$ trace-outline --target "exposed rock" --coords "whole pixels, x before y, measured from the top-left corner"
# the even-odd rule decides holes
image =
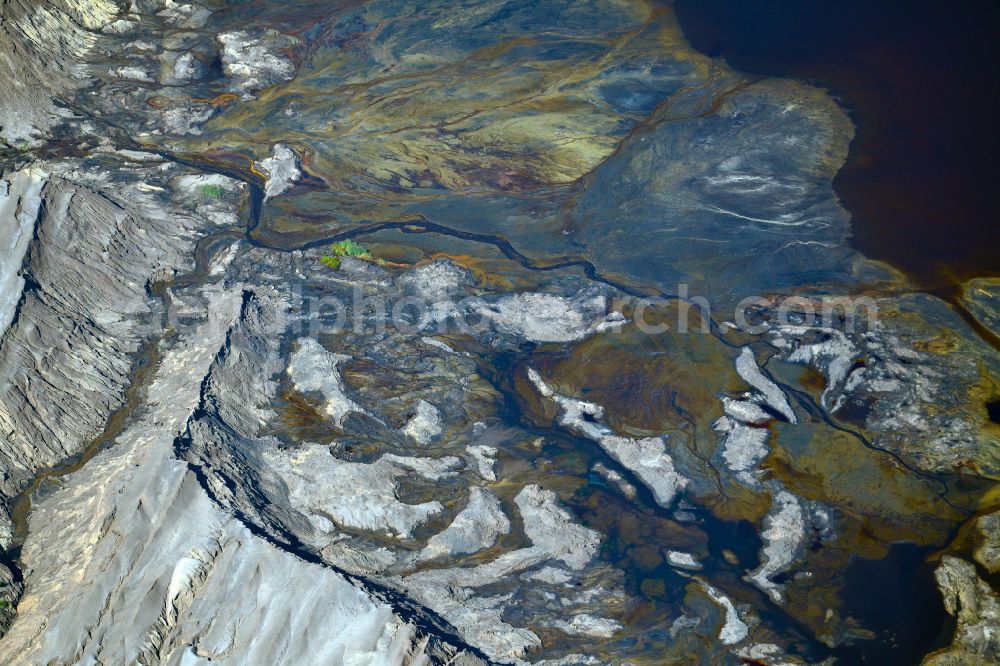
[[[101,28],[101,32],[108,34],[122,34],[130,32],[138,26],[139,22],[138,20],[119,19],[106,24]]]
[[[546,398],[554,397],[555,393],[542,378],[540,374],[533,368],[528,368],[527,375],[529,379],[535,387],[539,394]],[[599,409],[596,405],[594,409]]]
[[[5,85],[0,86],[0,109],[2,113],[0,124],[0,139],[13,146],[31,145],[69,113],[53,104],[52,98],[62,98],[89,82],[92,77],[84,62],[85,56],[98,42],[99,33],[93,32],[112,20],[118,12],[117,4],[109,0],[56,0],[42,4],[20,0],[14,0],[3,5],[3,20],[0,27],[0,79]]]
[[[392,609],[334,572],[281,551],[253,534],[209,499],[188,467],[172,457],[173,443],[200,402],[202,380],[240,315],[242,293],[238,290],[208,290],[208,319],[165,353],[151,386],[149,411],[118,438],[116,446],[105,451],[34,507],[30,535],[23,552],[29,589],[14,623],[0,645],[12,664],[50,662],[71,663],[102,658],[122,664],[204,660],[236,664],[259,660],[294,663],[340,659],[382,659],[394,663],[405,657],[426,664],[437,649],[409,623],[393,614]],[[313,645],[309,636],[324,635],[323,645]],[[67,585],[78,593],[64,596]],[[112,603],[116,613],[104,612]]]
[[[425,336],[421,338],[422,342],[428,345],[449,353],[457,353],[456,350],[449,346],[448,344],[437,339]]]
[[[672,566],[681,569],[698,570],[702,568],[701,563],[690,553],[672,550],[666,551],[667,562]]]
[[[797,422],[796,417],[783,391],[769,378],[759,368],[752,349],[748,347],[744,347],[736,361],[736,369],[739,376],[762,395],[766,404],[793,424]]]
[[[47,179],[47,174],[31,169],[26,169],[12,174],[10,180],[0,181],[0,238],[4,238],[0,245],[0,337],[4,333],[14,317],[25,283],[19,272],[33,236],[41,202],[40,192]]]
[[[71,161],[47,165],[47,178],[37,169],[9,178],[6,192],[20,201],[16,221],[5,220],[4,227],[27,232],[30,243],[20,265],[20,277],[8,278],[4,290],[4,314],[10,321],[0,340],[0,466],[4,471],[0,489],[7,499],[24,487],[37,469],[51,466],[78,451],[100,432],[111,412],[122,405],[132,363],[130,356],[159,323],[150,328],[154,312],[146,290],[150,283],[191,265],[190,254],[198,234],[212,227],[138,190],[124,191],[106,171],[76,171],[77,164]],[[23,251],[23,240],[18,240],[13,252]],[[135,177],[125,171],[113,175],[118,178]],[[11,312],[10,299],[17,299]]]
[[[535,546],[532,547],[542,549],[550,558],[559,559],[571,568],[578,569],[582,567],[594,557],[599,543],[599,535],[595,532],[571,522],[572,518],[558,503],[556,495],[536,485],[529,485],[522,489],[514,499],[523,518],[525,533]]]
[[[559,620],[553,623],[553,627],[570,635],[585,635],[603,638],[609,638],[622,629],[621,623],[605,618],[596,617],[589,614],[572,615],[569,620]]]
[[[699,628],[703,619],[686,614],[682,614],[671,623],[669,630],[669,635],[676,639],[679,635],[683,635]]]
[[[887,283],[845,244],[850,220],[829,187],[853,133],[845,115],[823,91],[789,81],[747,78],[688,48],[671,13],[646,3],[614,1],[355,3],[326,7],[135,0],[129,3],[8,0],[0,9],[0,162],[0,381],[0,459],[3,506],[43,468],[70,461],[106,427],[73,474],[54,471],[33,495],[21,561],[27,593],[0,653],[13,663],[249,663],[512,664],[725,663],[752,660],[783,666],[840,641],[854,602],[837,596],[845,557],[910,535],[929,541],[966,518],[957,507],[982,506],[972,475],[999,470],[995,428],[983,407],[996,398],[998,360],[940,300],[893,291],[879,302],[891,315],[868,333],[755,309],[764,336],[736,324],[689,337],[620,335],[632,293],[667,294],[687,282],[718,310],[746,293],[874,293]],[[321,245],[354,234],[381,260],[345,259],[336,272],[320,265]],[[407,297],[430,304],[411,326],[377,327],[379,307]],[[759,568],[739,579],[747,554],[731,543],[765,512]],[[983,520],[972,537],[978,563],[991,567],[995,525]],[[554,374],[527,373],[542,398],[522,416],[524,381],[508,373],[527,364]],[[17,570],[0,567],[0,598],[18,600]],[[978,291],[963,300],[982,321],[995,305]],[[654,306],[657,318],[697,303],[668,298]],[[968,634],[975,653],[996,622],[993,617]],[[754,610],[753,584],[783,607]],[[357,326],[330,325],[333,298]],[[849,470],[851,446],[865,456],[864,470]],[[14,537],[4,513],[0,542]],[[789,633],[784,612],[803,625]],[[0,603],[0,628],[13,615]]]
[[[220,34],[217,38],[221,47],[221,57],[224,70],[231,81],[232,88],[247,97],[252,93],[266,88],[280,82],[289,80],[293,77],[295,68],[281,50],[297,43],[295,39],[271,30],[262,33],[241,31]]]
[[[494,468],[495,464],[495,457],[498,451],[496,447],[485,445],[466,446],[466,450],[474,460],[478,474],[486,481],[496,481],[498,478]]]
[[[270,157],[263,159],[255,166],[266,174],[265,198],[269,199],[280,195],[289,190],[302,174],[298,165],[298,157],[292,149],[282,144],[275,144],[272,148]]]
[[[534,663],[533,666],[593,666],[601,663],[597,658],[591,655],[583,655],[574,653],[557,659],[545,659]]]
[[[507,552],[488,562],[474,567],[422,571],[400,580],[400,585],[454,624],[466,640],[483,647],[492,658],[507,662],[519,660],[528,648],[540,645],[538,637],[531,631],[514,627],[502,621],[501,616],[507,599],[500,597],[472,597],[467,589],[494,585],[510,575],[553,560],[560,561],[572,570],[579,570],[588,564],[596,553],[600,538],[597,533],[574,523],[569,513],[559,505],[556,495],[535,484],[523,488],[515,498],[523,522],[525,534],[532,541],[532,546]]]
[[[291,534],[319,549],[333,543],[342,528],[367,531],[393,538],[409,538],[413,529],[444,509],[439,501],[408,504],[396,498],[397,479],[414,473],[435,481],[452,474],[461,461],[457,458],[414,458],[386,453],[371,463],[345,461],[333,455],[329,447],[305,442],[293,448],[283,447],[272,438],[260,437],[260,429],[274,414],[266,407],[275,394],[275,383],[269,379],[282,368],[275,331],[282,329],[283,294],[262,290],[247,307],[242,326],[229,337],[229,345],[213,365],[205,385],[204,402],[198,417],[190,424],[185,453],[189,460],[202,466],[218,500],[283,541]],[[341,381],[335,366],[343,359],[325,350],[312,338],[299,338],[289,366],[291,378],[301,390],[320,390],[326,400],[324,412],[333,417],[346,413]]]
[[[372,464],[345,462],[331,456],[327,447],[306,445],[295,451],[265,451],[264,458],[288,488],[290,505],[309,517],[315,529],[322,534],[334,532],[337,525],[355,529],[374,531],[401,538],[408,538],[415,527],[443,510],[442,505],[436,501],[412,505],[403,503],[395,498],[396,478],[405,473],[406,468],[385,457]]]
[[[124,66],[111,69],[108,73],[120,79],[150,83],[154,82],[154,80],[148,71],[138,66]]]
[[[194,53],[165,50],[158,56],[161,64],[159,79],[161,83],[169,85],[183,84],[205,76],[205,66],[196,58]]]
[[[572,573],[564,569],[551,566],[544,566],[536,570],[528,572],[521,576],[526,580],[547,583],[553,585],[565,585],[570,583],[573,579]]]
[[[393,454],[384,454],[380,460],[404,467],[430,480],[436,481],[456,475],[456,469],[462,467],[463,463],[459,458],[451,456],[440,458],[401,456]]]
[[[450,301],[456,297],[463,295],[463,288],[471,283],[471,277],[468,271],[447,260],[437,260],[428,264],[416,267],[399,278],[399,282],[411,294],[420,298],[430,305],[433,317],[438,304],[451,305]],[[450,313],[450,308],[443,312],[445,319]]]
[[[734,654],[745,660],[751,660],[771,666],[798,666],[809,663],[799,657],[789,657],[780,646],[769,643],[757,643],[734,649]],[[833,657],[823,661],[823,665],[834,664]]]
[[[398,555],[387,547],[369,547],[358,544],[346,534],[339,534],[331,542],[318,550],[324,561],[335,567],[354,574],[368,576],[385,573],[388,569],[397,563]]]
[[[722,398],[724,410],[727,415],[740,422],[755,425],[760,425],[766,422],[772,418],[766,411],[762,409],[758,403],[751,400],[738,400],[727,397]]]
[[[634,499],[636,495],[636,488],[629,482],[618,472],[607,467],[602,463],[599,462],[594,464],[594,471],[615,485],[630,499]]]
[[[212,12],[207,8],[195,3],[179,3],[172,0],[165,0],[163,9],[156,12],[156,15],[165,19],[176,26],[183,28],[199,28],[205,25]]]
[[[403,433],[410,437],[420,444],[428,444],[442,432],[443,428],[439,411],[430,403],[421,399],[416,406],[414,415],[407,423],[403,429]]]
[[[799,554],[806,536],[807,516],[799,499],[789,491],[781,490],[774,495],[771,509],[764,520],[764,529],[761,536],[765,544],[761,552],[761,564],[757,569],[748,575],[747,579],[771,596],[775,603],[783,602],[782,587],[770,579],[787,570],[794,562]]]
[[[770,451],[767,445],[770,435],[769,429],[742,424],[731,417],[722,417],[713,424],[713,429],[722,436],[721,443],[722,457],[729,469],[737,474],[740,479],[750,484],[754,483],[755,477],[751,473]]]
[[[619,436],[604,436],[599,441],[603,449],[624,467],[632,471],[650,488],[657,502],[662,506],[670,506],[678,492],[687,485],[687,480],[675,469],[672,459],[668,453],[663,439],[659,437],[651,437],[638,440]]]
[[[600,444],[607,453],[623,466],[636,474],[653,493],[657,502],[663,506],[670,506],[677,493],[687,485],[688,480],[677,471],[661,437],[649,437],[638,440],[617,435],[609,428],[600,422],[604,414],[603,408],[599,405],[555,393],[532,367],[527,370],[529,379],[542,396],[555,402],[560,410],[559,420],[560,424],[579,433]]]
[[[210,106],[200,107],[187,103],[182,102],[176,106],[167,107],[159,110],[159,123],[165,133],[173,135],[198,135],[202,134],[201,125],[210,119],[216,113],[216,109]]]
[[[23,592],[23,583],[17,577],[12,569],[5,564],[0,564],[0,626],[6,630],[14,620],[16,612],[17,603]]]
[[[837,318],[837,312],[821,316],[811,325],[784,325],[771,328],[772,343],[786,361],[810,365],[825,375],[828,383],[823,395],[823,406],[832,416],[862,423],[872,433],[873,445],[896,453],[911,466],[936,473],[968,463],[984,471],[1000,469],[996,434],[989,428],[987,411],[969,400],[970,391],[987,392],[983,371],[995,373],[1000,369],[1000,362],[944,302],[926,295],[913,294],[891,301],[884,298],[847,306],[879,313],[863,328],[852,310],[849,317]]]
[[[314,338],[301,338],[297,343],[297,350],[291,355],[288,371],[289,376],[297,390],[301,392],[320,392],[325,400],[323,407],[324,411],[338,427],[343,425],[344,418],[352,412],[365,413],[364,409],[358,405],[346,395],[337,365],[350,360],[350,356],[330,352],[325,349]]]
[[[474,553],[494,545],[500,536],[510,531],[510,523],[503,511],[499,500],[493,492],[474,486],[469,490],[469,502],[444,531],[430,538],[425,548],[421,551],[419,558],[423,560],[446,556]]]
[[[477,313],[491,321],[503,333],[509,334],[534,342],[565,342],[582,339],[594,333],[621,324],[621,320],[607,314],[607,301],[604,296],[581,292],[571,298],[543,293],[526,293],[503,297],[489,304],[477,308]]]
[[[978,518],[974,524],[975,529],[974,538],[975,549],[973,555],[976,561],[992,574],[1000,573],[1000,512],[994,512]]]
[[[724,610],[724,620],[718,635],[719,640],[725,645],[733,645],[746,639],[749,634],[749,629],[740,617],[732,601],[724,594],[703,580],[699,580],[701,587],[710,598]]]
[[[844,383],[853,366],[859,350],[843,332],[833,329],[825,329],[821,331],[829,338],[821,342],[800,346],[787,356],[788,362],[807,364],[821,370],[827,378],[827,385],[822,396],[823,407],[831,412],[835,412],[843,403],[843,395],[838,395],[843,389]]]
[[[994,278],[982,278],[969,281],[964,287],[962,300],[980,323],[996,334],[1000,335],[1000,279]]]
[[[975,568],[972,564],[953,556],[945,555],[934,572],[947,612],[957,619],[957,627],[951,646],[931,654],[922,663],[926,666],[984,666],[1000,662],[1000,633],[996,630],[1000,621],[1000,598],[988,584],[977,576]]]
[[[244,274],[258,283],[239,329],[232,333],[205,380],[204,402],[179,449],[197,466],[216,500],[279,543],[295,544],[318,553],[323,561],[357,574],[385,579],[404,597],[425,605],[453,624],[463,636],[497,658],[517,660],[540,643],[531,627],[547,627],[567,609],[597,617],[593,606],[613,593],[581,577],[596,554],[598,534],[574,523],[552,493],[529,487],[517,495],[524,535],[534,545],[510,550],[496,545],[497,537],[513,528],[493,494],[472,486],[466,507],[456,502],[457,517],[445,531],[430,537],[421,550],[435,568],[464,553],[497,546],[499,554],[479,566],[412,571],[419,556],[411,549],[424,539],[423,516],[412,516],[412,510],[452,511],[451,502],[411,500],[414,495],[446,498],[480,475],[494,475],[493,458],[513,431],[475,420],[481,409],[495,408],[489,393],[469,381],[471,363],[463,355],[425,345],[420,332],[400,333],[391,329],[378,336],[337,335],[334,340],[357,361],[350,369],[340,368],[340,384],[379,418],[344,420],[344,441],[328,446],[299,441],[291,445],[264,433],[279,422],[274,411],[284,408],[272,382],[248,381],[249,377],[275,377],[283,368],[279,340],[302,323],[294,319],[302,307],[286,307],[296,290],[285,288],[290,275],[321,281],[330,273],[295,255],[249,249],[226,269],[227,280]],[[394,452],[410,450],[409,440],[380,420],[396,423],[422,401],[435,405],[436,421],[459,433],[457,441],[442,438],[423,446],[468,456],[472,465],[464,469],[458,456],[414,457]],[[575,595],[566,598],[537,596],[518,574],[557,565],[572,578]],[[329,288],[351,291],[355,279],[392,294],[396,281],[388,276],[374,284],[365,275],[339,271]],[[378,365],[379,383],[367,382],[355,367]],[[287,310],[292,318],[283,329],[277,321],[264,329],[259,325]],[[524,617],[506,622],[502,614],[513,608]],[[291,356],[301,352],[302,337],[288,345]],[[351,498],[329,496],[330,489],[342,491]],[[394,366],[402,370],[397,384],[392,375]],[[471,432],[464,433],[463,419],[471,420]]]

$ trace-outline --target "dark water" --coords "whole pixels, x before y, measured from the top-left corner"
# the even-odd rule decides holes
[[[804,79],[828,89],[849,112],[858,130],[849,158],[833,185],[853,219],[853,244],[861,253],[899,267],[922,287],[946,294],[958,283],[975,276],[1000,275],[1000,220],[997,211],[1000,174],[995,157],[1000,146],[1000,124],[991,102],[1000,84],[1000,2],[979,0],[962,3],[928,2],[876,2],[865,0],[675,0],[676,14],[687,39],[700,52],[723,59],[739,71]],[[952,630],[922,548],[899,544],[882,561],[858,560],[848,569],[842,595],[845,611],[876,632],[876,638],[834,651],[849,663],[916,664],[926,652],[948,643]]]
[[[925,560],[933,549],[902,543],[892,545],[887,556],[880,560],[856,559],[846,572],[844,587],[841,594],[845,609],[865,627],[876,632],[875,639],[836,649],[836,655],[848,663],[869,663],[884,666],[906,666],[920,663],[925,654],[949,644],[955,629],[955,621],[943,611],[942,599],[933,578],[934,563]]]
[[[806,79],[830,90],[848,110],[858,129],[849,160],[834,182],[835,189],[854,218],[854,246],[868,256],[886,261],[905,271],[923,288],[945,291],[959,281],[977,276],[1000,274],[1000,220],[998,214],[1000,124],[992,101],[1000,85],[1000,4],[994,0],[896,2],[864,0],[676,0],[676,14],[688,40],[698,51],[722,58],[739,71]]]

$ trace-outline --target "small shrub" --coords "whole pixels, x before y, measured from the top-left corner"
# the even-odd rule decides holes
[[[349,239],[344,241],[332,244],[330,247],[330,253],[321,257],[321,263],[325,266],[333,270],[339,269],[341,262],[341,258],[345,256],[374,261],[377,261],[380,265],[385,263],[381,260],[376,260],[372,254],[367,248],[352,240]]]
[[[344,241],[336,243],[331,246],[331,250],[335,256],[347,256],[368,259],[372,259],[373,257],[370,251],[363,246],[352,240],[349,239]]]
[[[225,192],[224,188],[222,186],[214,184],[203,184],[199,189],[202,195],[212,198],[221,198]]]

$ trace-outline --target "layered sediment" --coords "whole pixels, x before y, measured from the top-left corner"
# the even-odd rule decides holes
[[[927,664],[995,661],[997,529],[990,489],[998,470],[1000,357],[982,334],[996,323],[992,281],[970,283],[961,312],[859,256],[846,243],[848,218],[830,187],[853,133],[846,116],[823,91],[793,81],[749,79],[688,49],[668,9],[641,2],[358,4],[180,3],[145,0],[124,5],[60,2],[3,4],[0,69],[3,147],[0,186],[0,565],[0,660],[4,663],[329,663],[430,664],[849,663],[859,654],[892,661],[912,635],[883,640],[887,629],[851,601],[860,560],[881,560],[899,541],[942,554],[914,585],[936,585],[957,627],[951,646],[926,644]],[[751,294],[754,305],[731,318],[732,305]]]

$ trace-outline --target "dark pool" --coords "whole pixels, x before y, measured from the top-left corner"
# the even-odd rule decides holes
[[[926,289],[943,290],[973,276],[1000,275],[1000,220],[998,215],[1000,124],[993,101],[1000,86],[1000,4],[993,0],[896,2],[864,0],[676,0],[677,17],[691,45],[705,54],[722,57],[736,70],[810,80],[832,91],[850,113],[858,129],[849,160],[834,182],[836,190],[854,219],[854,245],[863,253],[901,268]]]

